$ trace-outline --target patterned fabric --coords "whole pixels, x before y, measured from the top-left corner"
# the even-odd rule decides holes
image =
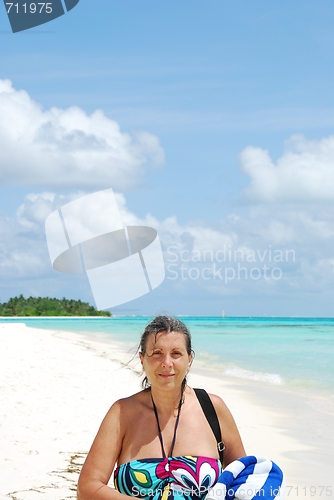
[[[121,493],[143,499],[158,500],[189,500],[193,499],[200,500],[204,500],[208,490],[216,483],[218,478],[221,473],[221,465],[219,460],[201,456],[197,457],[193,456],[182,456],[178,457],[170,457],[158,459],[154,458],[149,459],[135,460],[121,465],[115,470],[114,477],[115,488]]]
[[[283,500],[285,495],[285,477],[283,472],[276,464],[266,457],[260,456],[246,456],[230,463],[224,470],[220,476],[215,486],[211,488],[205,500],[273,500],[278,499]]]

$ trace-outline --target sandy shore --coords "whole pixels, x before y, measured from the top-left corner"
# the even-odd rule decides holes
[[[79,334],[27,328],[21,324],[0,325],[0,403],[1,407],[0,426],[1,430],[0,449],[0,498],[16,500],[56,499],[61,500],[76,498],[76,484],[80,468],[104,415],[115,400],[140,390],[140,379],[136,372],[140,365],[124,366],[130,356],[111,344],[93,341]],[[334,415],[319,408],[319,402],[309,397],[298,395],[283,389],[252,382],[243,383],[233,379],[220,380],[205,373],[193,371],[189,383],[195,387],[202,387],[221,396],[229,406],[236,420],[248,453],[269,456],[286,472],[288,486],[286,498],[316,499],[334,497],[333,459],[334,441]]]

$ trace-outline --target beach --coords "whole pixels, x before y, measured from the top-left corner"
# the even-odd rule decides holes
[[[61,500],[76,498],[76,487],[79,471],[104,415],[114,401],[140,390],[139,363],[130,362],[131,354],[122,350],[120,345],[102,341],[77,333],[29,328],[22,324],[9,323],[0,325],[0,401],[1,407],[0,426],[1,430],[0,453],[1,472],[0,483],[0,498],[17,500],[54,499]],[[204,370],[196,369],[196,359],[188,384],[194,387],[201,387],[222,397],[230,409],[238,425],[247,453],[268,456],[285,471],[287,486],[286,498],[330,498],[334,496],[333,460],[334,438],[334,415],[323,399],[323,407],[309,395],[255,381],[213,376]]]

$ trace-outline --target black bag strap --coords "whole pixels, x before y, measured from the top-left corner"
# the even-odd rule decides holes
[[[204,413],[209,424],[215,436],[217,442],[217,446],[221,463],[223,466],[223,450],[225,449],[225,445],[222,440],[221,435],[221,431],[217,415],[215,409],[211,400],[207,392],[203,389],[194,388],[194,390],[197,397]]]

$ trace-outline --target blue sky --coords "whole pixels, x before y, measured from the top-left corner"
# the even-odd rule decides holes
[[[260,1],[140,0],[81,0],[71,12],[45,25],[12,35],[4,7],[0,13],[0,81],[11,80],[0,85],[0,225],[2,236],[0,246],[0,301],[21,293],[28,295],[70,296],[94,302],[85,277],[62,275],[51,268],[45,241],[44,220],[50,212],[73,197],[110,187],[122,198],[123,219],[157,227],[165,256],[166,280],[149,294],[115,309],[114,313],[149,314],[165,311],[175,314],[205,314],[250,315],[332,316],[334,295],[334,134],[334,56],[333,3],[329,1],[277,2]],[[89,142],[93,137],[97,144],[109,140],[118,147],[124,163],[101,159],[101,151]],[[239,251],[232,262],[217,262],[217,250]],[[207,280],[202,277],[204,251],[212,251]],[[84,121],[91,134],[79,139],[76,134]],[[178,255],[177,267],[171,267],[169,247]],[[277,267],[276,275],[265,278],[264,263],[271,271]],[[282,256],[280,261],[270,261],[270,251]],[[193,256],[195,261],[183,262],[181,256]],[[237,272],[247,258],[247,271]],[[180,265],[186,266],[185,279],[181,278]],[[223,279],[214,275],[219,264]],[[66,122],[68,135],[59,132]],[[195,260],[200,251],[203,260]]]

